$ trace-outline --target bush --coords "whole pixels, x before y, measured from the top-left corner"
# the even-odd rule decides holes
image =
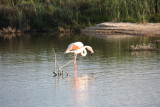
[[[17,18],[18,14],[17,9],[7,6],[0,6],[0,26],[1,24],[0,28],[2,29],[4,26],[4,28],[9,26],[13,27],[17,26],[17,22],[18,22]]]
[[[153,15],[149,18],[149,22],[153,22],[156,23],[160,22],[160,14],[155,14],[157,15]]]

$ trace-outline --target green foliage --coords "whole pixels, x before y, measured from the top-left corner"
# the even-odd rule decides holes
[[[155,14],[157,15],[153,15],[149,18],[149,22],[156,22],[154,23],[159,22],[160,22],[160,14]]]
[[[120,19],[124,22],[131,22],[134,23],[139,21],[135,18],[130,16],[126,17]]]
[[[72,30],[77,30],[83,27],[92,25],[97,23],[109,21],[113,21],[136,22],[160,22],[160,0],[0,0],[0,28],[11,26],[11,27],[20,29],[25,30],[38,29],[40,30],[60,28]]]
[[[15,27],[16,25],[17,20],[18,22],[17,18],[18,14],[15,8],[9,7],[7,6],[3,7],[5,6],[0,6],[0,26],[1,24],[0,28],[11,26],[11,27]]]

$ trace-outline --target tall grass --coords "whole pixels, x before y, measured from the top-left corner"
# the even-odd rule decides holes
[[[41,30],[55,29],[60,28],[73,30],[77,30],[83,27],[106,21],[113,21],[117,22],[121,21],[126,22],[160,22],[160,0],[0,0],[0,28],[11,26],[12,27],[24,30],[32,30],[36,29]]]

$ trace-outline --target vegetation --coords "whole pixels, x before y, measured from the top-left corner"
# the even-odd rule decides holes
[[[136,45],[131,45],[131,51],[147,51],[156,50],[156,48],[154,44],[150,43],[148,45],[144,44],[143,45],[139,44],[141,45],[137,45],[135,46]]]
[[[86,26],[90,26],[97,23],[108,21],[112,21],[119,22],[119,21],[126,22],[143,22],[141,23],[150,22],[160,22],[160,0],[0,0],[0,29],[9,27],[10,25],[12,28],[19,29],[24,31],[35,30],[45,31],[52,30],[72,30],[77,31],[81,28],[85,27]]]

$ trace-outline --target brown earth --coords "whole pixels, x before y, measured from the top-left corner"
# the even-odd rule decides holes
[[[92,27],[87,27],[81,30],[82,33],[85,34],[94,34],[101,35],[116,34],[120,34],[135,35],[140,35],[155,36],[160,36],[160,23],[143,23],[145,24],[137,23],[119,23],[107,22],[103,22],[105,23],[101,23],[96,25]]]

